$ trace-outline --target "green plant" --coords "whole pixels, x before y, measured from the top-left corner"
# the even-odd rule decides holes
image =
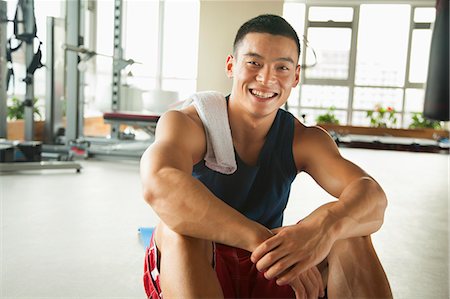
[[[330,107],[327,111],[326,113],[319,115],[316,118],[316,122],[319,123],[338,124],[339,124],[339,120],[336,117],[334,113],[336,109],[335,107]]]
[[[16,97],[12,97],[11,99],[11,103],[8,107],[8,111],[7,116],[9,120],[14,120],[23,119],[24,117],[25,111],[25,107],[24,102],[20,100]],[[33,110],[35,118],[43,119],[39,109],[36,104],[37,104],[38,98],[35,97],[33,101]]]
[[[377,105],[374,110],[371,110],[367,111],[367,116],[370,120],[370,126],[373,127],[377,127],[384,128],[393,127],[396,125],[397,121],[396,112],[394,108],[390,107],[385,108],[379,105]]]
[[[428,119],[424,117],[422,113],[418,112],[419,113],[413,113],[412,119],[413,121],[409,126],[409,128],[413,129],[420,128],[424,128],[441,129],[441,123],[438,121]]]

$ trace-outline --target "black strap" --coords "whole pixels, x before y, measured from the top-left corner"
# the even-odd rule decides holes
[[[6,55],[7,65],[8,71],[7,69],[6,86],[8,91],[9,89],[10,84],[10,80],[14,78],[13,62],[12,57],[12,53],[18,50],[22,44],[22,40],[16,47],[13,48],[11,42],[11,38],[9,38],[7,42],[6,49]],[[13,90],[15,89],[15,84],[14,80],[12,80]]]
[[[33,44],[35,38],[37,38],[37,31],[35,14],[33,8],[32,15],[32,21],[34,25],[31,32],[26,32],[24,25],[25,25],[24,16],[25,10],[30,8],[26,5],[25,0],[18,0],[14,21],[14,37],[20,42],[17,46],[13,48],[11,42],[11,37],[8,41],[7,47],[6,56],[8,62],[7,83],[7,90],[9,87],[9,83],[11,79],[14,79],[14,74],[12,59],[12,53],[18,50],[22,46],[23,42]],[[26,70],[27,74],[23,81],[27,84],[32,84],[32,78],[36,70],[44,66],[42,62],[42,56],[41,47],[42,43],[38,38],[39,44],[38,48]],[[13,89],[14,87],[14,80],[13,81]]]
[[[41,47],[42,43],[43,42],[39,41],[39,45],[37,50],[30,64],[27,68],[27,74],[33,75],[36,70],[36,69],[40,68],[44,66],[41,61],[42,57]]]
[[[24,27],[24,10],[29,8],[25,5],[25,0],[18,0],[14,21],[14,34],[16,38],[22,41],[32,42],[33,38],[37,37],[37,33],[36,20],[34,10],[32,11],[34,27],[32,32],[26,32],[25,28]]]

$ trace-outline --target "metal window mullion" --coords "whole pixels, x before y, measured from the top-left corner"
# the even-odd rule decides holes
[[[415,23],[412,17],[412,23],[411,23],[413,27],[413,29],[431,29],[431,23],[427,22]],[[412,9],[414,9],[417,7],[413,6]]]
[[[354,14],[353,12],[352,30],[352,34],[350,54],[349,67],[349,73],[348,77],[349,85],[348,84],[349,91],[348,95],[349,95],[348,101],[347,114],[347,123],[348,125],[352,124],[353,114],[354,93],[355,85],[356,63],[357,54],[358,36],[359,28],[359,24],[360,6],[353,6]]]
[[[414,28],[414,20],[415,6],[411,6],[410,17],[409,32],[408,41],[408,45],[406,59],[406,66],[405,73],[403,90],[402,103],[402,107],[400,112],[401,116],[401,122],[400,124],[402,128],[404,124],[405,113],[405,110],[406,88],[408,81],[409,83],[410,65],[411,60],[412,44],[412,36]]]
[[[405,88],[418,89],[424,89],[425,87],[425,83],[419,83],[407,82],[407,84],[405,84]]]
[[[304,28],[303,36],[305,40],[308,40],[308,33],[309,25],[308,27],[309,10],[310,6],[307,4],[305,4]],[[302,98],[302,86],[300,86],[298,93],[298,116],[300,116],[300,111],[302,108],[301,100]],[[306,49],[306,43],[303,43],[304,47],[303,52],[301,65],[306,65],[306,54],[307,56]],[[305,84],[305,78],[306,78],[305,74],[305,70],[301,70],[300,77],[302,85]]]
[[[347,86],[350,84],[349,81],[350,80],[331,79],[310,78],[309,78],[304,80],[304,83],[310,85],[330,85],[343,86]]]
[[[156,89],[158,90],[162,90],[163,72],[163,63],[164,45],[164,28],[165,0],[160,0],[159,3],[158,26],[158,45],[157,60]]]
[[[308,23],[309,27],[322,28],[352,28],[352,22],[340,22],[330,21],[324,22],[312,21],[308,21]]]

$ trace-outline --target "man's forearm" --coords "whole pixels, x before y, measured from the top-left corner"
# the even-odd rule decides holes
[[[182,171],[172,168],[166,168],[153,173],[149,184],[146,188],[145,198],[165,224],[174,231],[180,234],[213,241],[251,251],[271,235],[270,231],[263,226],[249,219],[216,197],[199,181]]]
[[[308,216],[305,220],[317,221],[321,223],[326,227],[325,229],[334,240],[370,235],[378,230],[382,225],[387,202],[386,197],[383,191],[373,179],[366,177],[352,182],[349,186],[344,189],[338,201],[328,203],[320,207]]]
[[[372,178],[364,177],[353,182],[348,186],[344,190],[336,203],[331,206],[328,210],[332,225],[332,232],[336,239],[344,239],[354,237],[370,235],[378,230],[383,223],[385,210],[387,205],[387,200],[384,192],[378,184]]]

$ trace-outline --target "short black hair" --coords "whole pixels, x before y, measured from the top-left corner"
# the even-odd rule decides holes
[[[299,40],[298,36],[296,32],[290,24],[283,18],[277,15],[269,14],[264,14],[253,18],[244,23],[239,29],[236,35],[233,45],[233,50],[235,54],[238,46],[238,45],[244,38],[248,33],[268,33],[274,35],[279,35],[284,36],[293,40],[297,44],[298,55],[300,55],[301,49]]]

